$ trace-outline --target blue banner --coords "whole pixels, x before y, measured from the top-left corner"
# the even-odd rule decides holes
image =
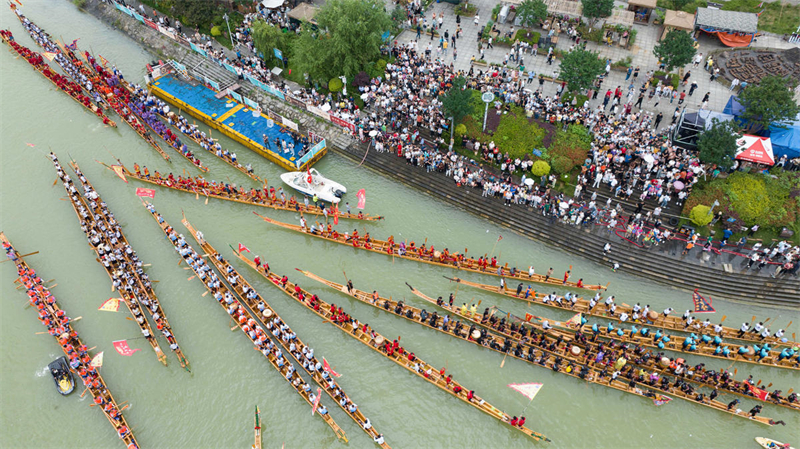
[[[185,66],[181,64],[176,61],[172,60],[171,63],[178,71],[186,72],[187,71],[186,66]]]
[[[273,50],[276,58],[282,61],[283,60],[283,56],[281,50],[274,48]]]
[[[190,45],[192,49],[193,50],[205,57],[208,57],[206,52],[202,49],[195,45],[194,43],[190,42]]]
[[[243,97],[239,94],[235,92],[229,90],[229,93],[233,98],[239,102],[243,102]]]
[[[115,6],[121,11],[130,16],[132,13],[128,8],[118,3],[115,3]]]
[[[144,23],[144,17],[139,14],[135,11],[131,10],[133,17],[140,21],[140,22]]]
[[[257,110],[259,107],[258,103],[246,97],[243,97],[243,100],[242,100],[246,105],[255,110]]]
[[[326,142],[324,139],[318,143],[311,148],[305,155],[295,162],[296,167],[300,167],[306,163],[316,155],[322,151],[326,148]]]
[[[234,74],[238,74],[235,67],[229,64],[225,63],[223,63],[223,65],[226,69]]]

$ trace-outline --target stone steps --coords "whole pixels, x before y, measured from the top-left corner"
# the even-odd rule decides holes
[[[699,288],[706,294],[733,300],[772,306],[797,306],[800,302],[799,282],[794,278],[772,279],[763,273],[739,274],[741,261],[733,262],[734,273],[726,273],[722,268],[722,263],[729,263],[730,255],[713,255],[701,265],[697,261],[710,253],[696,252],[683,261],[678,257],[683,247],[682,242],[675,242],[646,250],[637,248],[606,232],[602,227],[593,225],[593,229],[581,229],[560,224],[549,224],[547,218],[519,206],[505,207],[499,199],[482,197],[479,190],[456,187],[447,177],[426,173],[421,167],[409,167],[403,158],[371,151],[365,160],[366,165],[393,179],[416,188],[528,237],[546,242],[596,262],[609,266],[615,261],[620,263],[623,269],[673,287],[689,291]],[[341,146],[334,140],[333,148],[349,158],[360,163],[366,149],[359,145]],[[612,244],[611,258],[602,255],[602,247],[609,240]],[[591,280],[584,280],[588,283],[596,283]]]

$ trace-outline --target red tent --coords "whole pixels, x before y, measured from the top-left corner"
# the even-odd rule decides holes
[[[749,135],[744,135],[737,140],[738,147],[735,159],[772,166],[775,162],[771,141],[769,138]]]

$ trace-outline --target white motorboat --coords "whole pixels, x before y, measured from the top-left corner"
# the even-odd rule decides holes
[[[312,197],[315,195],[321,200],[335,204],[340,202],[341,198],[346,192],[346,188],[342,185],[323,176],[315,169],[311,168],[306,172],[290,172],[280,175],[281,180],[286,184],[304,194]]]

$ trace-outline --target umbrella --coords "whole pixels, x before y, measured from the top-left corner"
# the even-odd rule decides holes
[[[366,100],[370,97],[369,96],[367,93],[365,93],[360,96],[360,98],[364,101],[368,101]]]
[[[771,140],[769,138],[749,135],[744,135],[736,142],[738,146],[735,159],[747,161],[759,164],[774,165],[775,161],[773,153]]]
[[[654,163],[655,161],[655,159],[653,155],[651,154],[645,154],[641,156],[644,161],[648,163]]]
[[[374,137],[378,135],[378,131],[377,130],[373,130],[369,132],[369,136],[372,137]]]
[[[524,183],[525,183],[526,186],[530,186],[529,187],[534,185],[534,180],[531,178],[527,178],[529,179],[526,179]]]
[[[565,209],[567,209],[569,206],[569,204],[565,202],[561,202],[560,204],[560,208]]]
[[[685,185],[683,182],[679,181],[675,181],[673,185],[674,189],[678,191],[682,190],[685,186]]]

